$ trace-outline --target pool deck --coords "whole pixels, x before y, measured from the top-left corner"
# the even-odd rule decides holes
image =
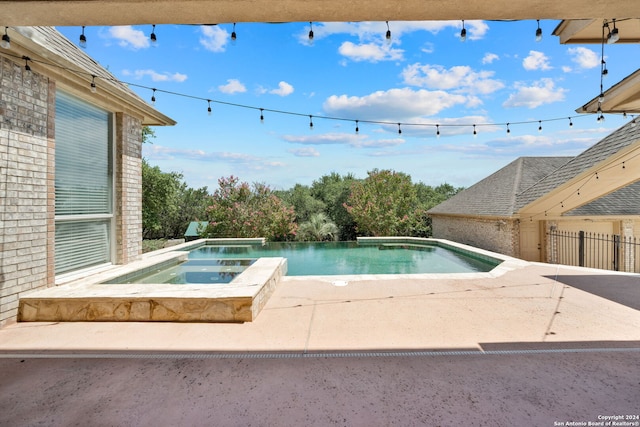
[[[570,421],[598,422],[600,416],[640,414],[640,276],[536,263],[524,264],[496,276],[385,279],[340,282],[326,278],[284,277],[254,322],[229,324],[181,323],[36,322],[12,324],[0,329],[0,425],[88,425],[368,425],[550,425]]]

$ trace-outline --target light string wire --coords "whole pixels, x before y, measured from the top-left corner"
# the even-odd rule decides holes
[[[201,101],[208,105],[212,103],[222,105],[259,111],[262,117],[264,112],[308,118],[310,114],[278,109],[259,107],[251,105],[230,102],[173,91],[120,80],[111,75],[99,75],[86,71],[74,69],[57,64],[37,59],[28,58],[32,64],[40,64],[64,70],[94,81],[97,87],[96,79],[152,91],[154,96],[159,93]],[[479,127],[503,126],[508,128],[510,134],[510,127],[514,125],[522,125],[567,120],[572,126],[572,120],[589,116],[584,114],[551,118],[540,120],[530,120],[489,123],[442,123],[438,122],[424,123],[400,122],[380,120],[369,120],[357,118],[349,118],[314,114],[312,118],[326,120],[390,126],[419,127],[433,127],[437,132],[441,128],[468,128],[472,131]],[[11,57],[20,60],[26,57],[5,52],[1,52],[2,56]]]
[[[608,165],[597,170],[588,176],[584,178],[576,190],[558,203],[554,204],[543,212],[525,216],[531,221],[535,218],[543,217],[547,217],[550,212],[555,208],[559,207],[564,208],[564,203],[576,197],[581,197],[581,192],[587,184],[593,180],[594,182],[599,180],[602,173],[612,169],[622,167],[622,169],[626,169],[626,162],[640,156],[640,152],[620,162]]]

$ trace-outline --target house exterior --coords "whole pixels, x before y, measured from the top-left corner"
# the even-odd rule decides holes
[[[174,125],[174,121],[154,109],[52,27],[11,27],[10,49],[0,48],[0,325],[16,319],[19,296],[30,291],[50,287],[90,270],[114,264],[126,264],[138,259],[142,253],[141,188],[141,128],[145,125]],[[96,86],[95,94],[92,90],[92,81]]]
[[[532,261],[550,262],[556,258],[555,248],[548,237],[552,231],[583,231],[634,238],[640,237],[640,172],[637,168],[640,164],[640,127],[630,122],[615,131],[576,157],[521,157],[495,173],[430,210],[434,237],[448,239]]]

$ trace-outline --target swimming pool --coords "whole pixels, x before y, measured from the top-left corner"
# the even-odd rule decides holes
[[[435,242],[413,243],[392,242],[384,243],[333,242],[293,243],[271,242],[264,245],[214,245],[208,244],[189,251],[189,260],[236,259],[255,259],[265,257],[280,257],[287,258],[288,268],[287,276],[382,274],[456,273],[487,272],[500,264],[501,260],[480,256]]]

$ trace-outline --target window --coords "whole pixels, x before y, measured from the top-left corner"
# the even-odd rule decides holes
[[[113,171],[112,134],[112,114],[58,90],[56,94],[55,133],[55,268],[58,274],[92,266],[111,262],[111,231],[113,227]]]

